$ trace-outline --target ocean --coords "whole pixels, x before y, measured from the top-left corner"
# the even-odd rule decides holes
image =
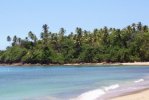
[[[25,66],[10,66],[12,67],[6,66],[0,66],[0,100],[104,100],[120,95],[137,90],[149,88],[149,66],[107,66],[109,65],[101,66],[95,66],[93,65],[87,66],[83,65],[85,66],[33,66],[29,67]]]

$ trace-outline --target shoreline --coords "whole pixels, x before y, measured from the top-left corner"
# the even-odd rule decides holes
[[[149,91],[149,89],[145,89],[143,90],[132,92],[127,94],[127,93],[120,96],[115,97],[109,100],[149,100],[149,95],[148,97]]]
[[[118,66],[122,65],[123,67],[123,65],[126,66],[138,66],[136,65],[140,66],[138,65],[143,66],[149,66],[149,62],[134,62],[120,63],[109,63],[103,62],[101,63],[75,63],[61,64],[37,64],[39,63],[35,64],[28,64],[24,63],[26,64],[21,63],[17,63],[7,64],[0,64],[0,66],[54,66],[58,65],[67,66],[83,66],[87,65],[85,66],[93,65],[97,66],[108,65],[115,66],[113,65]]]

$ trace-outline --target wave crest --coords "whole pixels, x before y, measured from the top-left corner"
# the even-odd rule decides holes
[[[145,81],[144,80],[144,79],[140,79],[133,82],[138,83]]]
[[[120,87],[119,84],[115,84],[107,87],[104,87],[104,90],[107,91],[115,89]]]
[[[70,99],[71,100],[95,100],[101,96],[105,94],[105,92],[101,89],[95,89],[97,90],[92,90],[84,93],[77,97],[78,98]]]

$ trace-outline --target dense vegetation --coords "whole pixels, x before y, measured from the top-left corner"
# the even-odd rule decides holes
[[[41,33],[41,37],[38,39],[36,35],[31,31],[28,33],[28,37],[24,39],[20,38],[16,36],[12,37],[8,36],[7,41],[12,43],[12,46],[8,47],[5,51],[0,51],[0,63],[29,63],[34,64],[38,63],[43,64],[50,64],[50,63],[54,64],[73,63],[86,63],[107,62],[124,62],[145,61],[149,61],[149,29],[147,25],[142,25],[140,21],[138,24],[134,24],[130,25],[125,28],[121,29],[109,28],[105,27],[100,29],[94,29],[93,32],[92,32],[80,29],[82,28],[77,27],[75,33],[71,32],[70,34],[66,35],[65,34],[65,29],[63,28],[62,27],[58,33],[53,33],[49,31],[49,27],[46,24],[42,26],[43,30]]]

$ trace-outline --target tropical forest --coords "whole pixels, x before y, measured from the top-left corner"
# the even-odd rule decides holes
[[[87,63],[99,63],[104,62],[108,63],[121,62],[144,62],[149,61],[149,28],[147,25],[143,25],[140,21],[139,23],[134,23],[121,29],[104,27],[102,28],[91,30],[92,31],[85,30],[79,27],[76,28],[74,32],[71,32],[66,34],[66,30],[64,28],[60,28],[59,32],[54,33],[50,31],[50,27],[46,24],[41,27],[41,30],[40,37],[37,37],[35,33],[31,31],[27,32],[28,36],[21,38],[17,36],[16,35],[12,37],[8,36],[6,38],[7,41],[11,43],[11,46],[7,46],[6,50],[1,50],[0,53],[0,63],[3,64],[11,64],[15,63],[30,64],[60,64]]]

